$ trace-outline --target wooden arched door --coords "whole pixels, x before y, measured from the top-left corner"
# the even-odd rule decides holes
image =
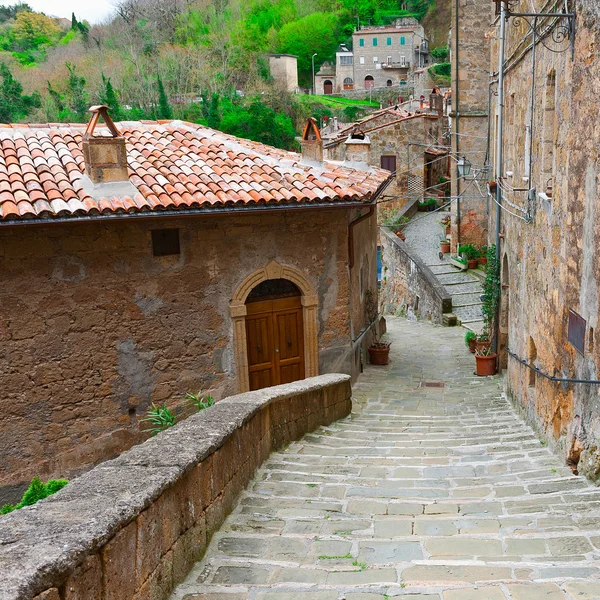
[[[289,383],[305,378],[303,327],[303,315],[300,291],[291,281],[281,280],[268,280],[262,283],[251,292],[246,303],[247,312],[246,317],[247,352],[250,390],[256,390],[275,385]]]

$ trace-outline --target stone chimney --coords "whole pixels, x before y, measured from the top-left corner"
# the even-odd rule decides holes
[[[440,118],[443,116],[444,104],[443,106],[444,99],[442,95],[438,93],[433,93],[429,95],[430,111],[432,112],[436,112]]]
[[[349,136],[345,142],[345,156],[344,165],[361,170],[369,169],[371,143],[369,138],[364,133],[356,132]]]
[[[303,161],[323,163],[323,143],[318,125],[316,119],[311,117],[307,121],[304,128],[301,142],[302,154]]]
[[[127,155],[125,140],[121,135],[108,113],[108,107],[104,105],[89,107],[92,115],[85,132],[83,140],[83,149],[86,173],[94,185],[115,182],[128,182]],[[102,117],[111,134],[111,137],[97,137],[93,135],[100,117]]]

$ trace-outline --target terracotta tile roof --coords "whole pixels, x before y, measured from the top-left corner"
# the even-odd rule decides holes
[[[342,166],[339,162],[325,161],[322,166],[301,163],[301,155],[226,135],[198,125],[176,121],[168,122],[125,122],[117,125],[126,140],[130,181],[138,192],[131,195],[93,198],[83,190],[82,177],[85,169],[82,142],[85,124],[0,125],[0,221],[82,216],[168,210],[183,211],[201,208],[219,209],[241,205],[247,206],[290,205],[369,201],[388,178],[389,172],[378,169],[359,171]],[[108,134],[107,130],[98,126],[97,134]]]

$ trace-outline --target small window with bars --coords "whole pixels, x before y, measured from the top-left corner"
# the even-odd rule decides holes
[[[180,255],[180,244],[179,229],[159,229],[151,231],[153,256],[157,257],[173,255]]]
[[[396,155],[382,155],[380,158],[380,164],[381,168],[389,171],[395,174],[396,170]]]

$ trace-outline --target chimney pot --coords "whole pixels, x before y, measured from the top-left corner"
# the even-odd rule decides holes
[[[303,132],[301,144],[303,160],[321,163],[323,162],[323,143],[318,125],[316,119],[311,117],[306,122]]]
[[[86,172],[94,185],[107,182],[120,182],[129,181],[126,144],[124,139],[116,127],[108,113],[108,107],[103,105],[89,107],[92,115],[83,138],[83,149]],[[94,136],[94,132],[100,118],[102,117],[112,136]]]

